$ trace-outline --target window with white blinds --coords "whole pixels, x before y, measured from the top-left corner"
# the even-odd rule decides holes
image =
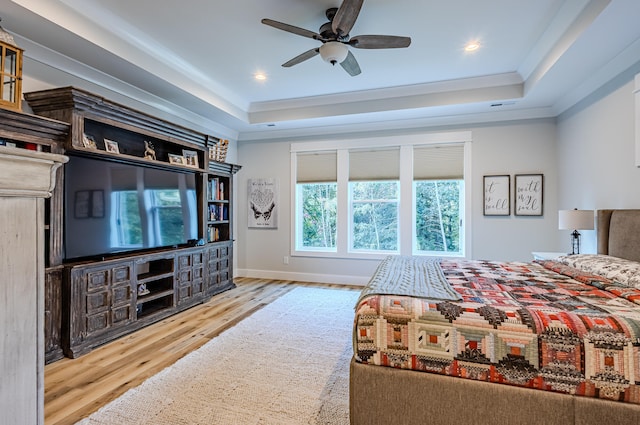
[[[392,149],[362,150],[349,150],[349,181],[399,180],[400,162],[399,164],[400,148],[394,148]]]
[[[469,165],[464,156],[470,154],[471,131],[363,139],[304,142],[291,144],[291,155],[294,207],[292,225],[292,255],[331,256],[339,258],[381,258],[387,254],[461,256],[466,256],[468,227],[463,224],[470,214],[466,199],[470,198],[467,172]]]
[[[329,151],[327,152],[305,153],[297,153],[297,160],[296,179],[297,183],[335,182],[337,179],[337,151]]]
[[[413,166],[414,180],[439,180],[462,179],[464,174],[464,144],[457,145],[417,146],[413,150]]]

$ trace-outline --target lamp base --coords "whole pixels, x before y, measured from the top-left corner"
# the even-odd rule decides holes
[[[578,230],[574,230],[571,234],[572,251],[570,255],[574,255],[579,254],[580,248],[580,238],[581,236]]]

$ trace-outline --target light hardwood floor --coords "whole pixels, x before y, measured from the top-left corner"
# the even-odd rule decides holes
[[[337,285],[318,284],[260,279],[235,278],[236,288],[217,295],[207,302],[175,315],[96,349],[76,359],[63,359],[45,366],[45,425],[73,424],[152,376],[190,352],[198,348],[241,320],[298,286],[320,286],[360,291],[362,287]]]

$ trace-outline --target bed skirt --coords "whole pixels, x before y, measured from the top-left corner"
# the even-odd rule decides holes
[[[590,425],[614,424],[619,425],[638,425],[640,421],[640,405],[570,395],[477,381],[416,371],[362,364],[352,359],[350,367],[350,425],[411,425],[416,424],[459,425],[464,423],[526,425],[532,424],[565,425],[569,424]]]

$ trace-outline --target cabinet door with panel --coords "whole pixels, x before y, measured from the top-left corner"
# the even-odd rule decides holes
[[[124,327],[134,320],[133,312],[132,277],[133,263],[129,261],[122,261],[113,263],[103,264],[92,266],[77,266],[71,268],[67,289],[70,295],[63,297],[70,302],[65,311],[66,322],[69,326],[62,326],[70,332],[65,337],[65,351],[69,351],[68,355],[75,357],[80,353],[91,347],[102,343],[105,334],[117,328]]]
[[[204,293],[204,270],[206,258],[204,249],[199,249],[195,251],[188,251],[177,256],[178,269],[176,290],[177,292],[177,302],[179,307],[202,301]]]
[[[208,280],[207,295],[214,295],[230,288],[234,286],[231,274],[232,252],[232,241],[221,243],[209,244],[208,253]]]

